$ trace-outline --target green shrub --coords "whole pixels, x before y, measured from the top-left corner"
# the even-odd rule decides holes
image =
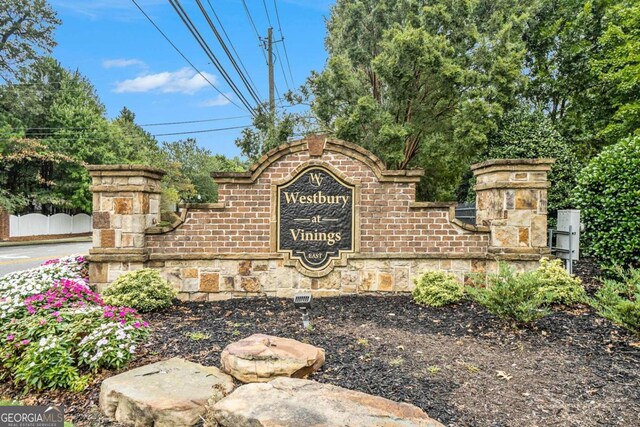
[[[584,240],[588,251],[599,259],[605,266],[624,265],[640,266],[640,135],[621,140],[618,144],[606,148],[583,169],[578,178],[578,184],[574,194],[576,206],[581,210],[582,220],[585,225]]]
[[[543,257],[540,262],[540,267],[533,272],[534,280],[538,282],[539,292],[548,304],[558,304],[571,305],[587,301],[587,295],[580,279],[569,274],[563,266],[563,261],[559,259],[551,260]]]
[[[466,290],[472,299],[481,304],[491,312],[503,318],[509,318],[521,323],[528,323],[549,314],[544,293],[540,292],[540,282],[534,271],[518,274],[506,264],[500,263],[498,274],[488,274],[486,287],[467,286]]]
[[[461,300],[464,295],[464,288],[455,275],[441,271],[428,271],[420,277],[414,280],[415,286],[413,293],[413,298],[416,303],[437,307],[455,303]]]
[[[486,149],[477,160],[525,158],[552,158],[556,160],[548,176],[551,185],[548,191],[548,200],[549,222],[555,226],[557,209],[572,208],[570,196],[575,186],[576,178],[581,166],[571,146],[560,134],[556,129],[554,123],[540,109],[533,109],[525,105],[506,112],[499,122],[498,129],[489,135]],[[469,174],[470,183],[466,187],[466,195],[459,195],[460,199],[470,201],[476,199],[471,174]]]
[[[630,268],[628,272],[619,272],[619,276],[622,276],[622,281],[611,279],[605,279],[602,286],[596,293],[594,297],[590,302],[600,315],[636,333],[640,333],[640,269]]]
[[[123,274],[117,278],[103,293],[103,297],[106,304],[117,306],[124,306],[131,307],[143,312],[146,312],[170,306],[177,293],[170,283],[162,278],[157,270],[149,269],[143,269]]]

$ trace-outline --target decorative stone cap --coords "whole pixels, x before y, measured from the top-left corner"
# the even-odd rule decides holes
[[[281,145],[267,152],[246,172],[212,172],[212,176],[218,184],[251,184],[258,178],[263,171],[273,163],[286,155],[306,151],[313,157],[320,157],[325,152],[337,152],[363,162],[370,168],[381,182],[419,182],[420,177],[424,175],[424,170],[420,169],[406,170],[388,170],[382,161],[371,152],[358,145],[341,140],[320,135],[310,135],[305,138]]]
[[[92,177],[109,176],[127,177],[140,176],[161,179],[166,173],[163,169],[150,166],[137,164],[119,164],[115,165],[87,165],[86,167]]]
[[[505,171],[519,171],[523,170],[534,171],[549,171],[555,162],[555,159],[547,158],[538,158],[534,159],[493,159],[471,165],[470,168],[474,173],[475,176],[483,173]]]

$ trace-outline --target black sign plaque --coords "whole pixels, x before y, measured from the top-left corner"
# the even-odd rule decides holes
[[[310,270],[321,270],[327,267],[331,260],[341,258],[341,252],[352,252],[354,248],[354,186],[347,184],[327,169],[319,166],[313,166],[304,170],[288,183],[277,187],[277,218],[278,252],[289,252],[291,258],[299,260],[304,267]]]

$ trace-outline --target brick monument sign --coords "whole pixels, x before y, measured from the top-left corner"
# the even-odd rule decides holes
[[[90,280],[102,289],[124,272],[147,267],[158,269],[179,291],[183,300],[216,300],[237,296],[291,296],[300,291],[310,291],[317,296],[375,292],[405,292],[413,289],[413,278],[430,269],[452,271],[462,280],[471,273],[497,270],[497,261],[505,261],[521,270],[534,268],[541,256],[547,255],[547,174],[554,160],[544,159],[491,160],[471,166],[477,180],[476,227],[455,219],[455,203],[415,202],[415,190],[423,170],[387,170],[382,162],[370,152],[354,144],[322,136],[313,136],[270,150],[248,172],[214,173],[212,178],[219,184],[219,203],[181,204],[179,219],[169,226],[159,226],[162,170],[136,165],[96,165],[88,167],[93,180],[93,247],[90,252]]]

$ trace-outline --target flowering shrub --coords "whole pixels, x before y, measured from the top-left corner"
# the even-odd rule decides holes
[[[34,314],[37,308],[44,310],[55,310],[67,306],[81,307],[90,304],[94,304],[103,305],[100,295],[94,292],[84,283],[72,280],[62,279],[53,283],[55,284],[43,294],[38,294],[28,297],[23,301],[29,314]]]
[[[27,315],[27,309],[24,303],[24,299],[30,296],[43,293],[57,281],[63,279],[72,280],[86,284],[88,279],[87,272],[87,265],[83,257],[67,257],[56,260],[48,261],[40,267],[28,270],[10,273],[0,278],[0,323],[10,319]]]
[[[45,262],[43,266],[32,270],[16,273],[0,278],[0,287],[4,285],[8,295],[0,304],[4,317],[0,318],[0,379],[10,374],[16,382],[23,384],[27,388],[69,388],[73,390],[82,390],[92,378],[86,372],[94,372],[101,368],[121,368],[134,356],[137,347],[149,334],[148,326],[133,308],[106,306],[98,294],[87,285],[86,264],[80,256]],[[13,284],[13,288],[8,288],[7,283]]]

